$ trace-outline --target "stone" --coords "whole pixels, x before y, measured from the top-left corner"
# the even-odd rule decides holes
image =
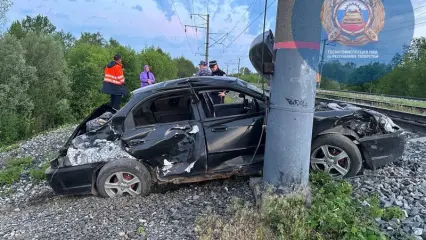
[[[413,228],[413,231],[414,235],[419,236],[421,236],[423,233],[423,229],[421,228]]]

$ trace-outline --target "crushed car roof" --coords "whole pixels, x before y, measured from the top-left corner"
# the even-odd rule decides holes
[[[188,87],[190,82],[195,86],[229,86],[234,84],[246,87],[252,88],[252,86],[246,86],[250,84],[240,79],[235,77],[215,76],[194,76],[192,77],[182,78],[161,82],[137,89],[132,92],[133,95],[137,95],[151,91],[157,91],[168,90],[177,88],[181,88]],[[261,91],[263,90],[257,89],[255,91]]]

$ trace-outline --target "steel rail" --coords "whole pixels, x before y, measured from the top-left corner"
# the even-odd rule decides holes
[[[316,96],[320,96],[330,98],[340,98],[343,102],[343,99],[347,99],[353,102],[365,104],[370,105],[372,104],[381,105],[388,107],[398,107],[408,109],[412,111],[414,111],[422,115],[426,115],[426,107],[422,107],[409,105],[400,103],[395,103],[370,99],[359,98],[350,96],[343,96],[335,95],[331,93],[318,92]]]
[[[410,100],[425,101],[426,103],[426,98],[424,98],[405,96],[392,95],[384,94],[379,94],[364,92],[353,91],[343,90],[333,90],[319,89],[319,91],[328,91],[346,93],[350,93],[354,94],[367,95],[374,96],[391,98],[404,99]]]

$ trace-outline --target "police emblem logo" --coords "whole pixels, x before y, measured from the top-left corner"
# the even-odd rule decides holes
[[[385,20],[385,12],[382,0],[325,0],[321,12],[321,19],[323,27],[327,33],[329,41],[334,41],[347,46],[361,46],[371,42],[377,42],[379,39],[379,32],[383,29]]]

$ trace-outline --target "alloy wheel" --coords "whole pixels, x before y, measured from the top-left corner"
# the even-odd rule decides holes
[[[323,171],[327,173],[333,177],[343,177],[350,171],[351,161],[347,153],[342,149],[335,146],[327,145],[322,145],[314,150],[311,155],[311,167],[315,170]]]
[[[106,180],[106,181],[104,185],[105,191],[109,197],[116,197],[124,195],[126,193],[133,196],[136,196],[141,194],[141,184],[140,179],[136,176],[130,173],[126,172],[118,172],[111,174]]]

